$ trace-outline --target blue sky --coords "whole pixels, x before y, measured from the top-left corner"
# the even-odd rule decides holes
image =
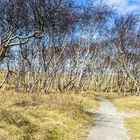
[[[138,13],[140,14],[140,0],[90,0],[93,1],[100,1],[106,3],[104,4],[108,4],[108,5],[113,7],[117,10],[119,11],[117,12],[124,14],[129,12],[133,12]],[[87,0],[76,0],[79,2],[84,2]]]

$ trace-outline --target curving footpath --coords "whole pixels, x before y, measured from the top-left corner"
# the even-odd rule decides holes
[[[99,112],[95,114],[97,115],[96,120],[94,126],[90,132],[87,138],[87,140],[129,140],[129,138],[127,134],[126,130],[124,126],[123,117],[118,114],[116,107],[112,104],[113,103],[104,97],[99,97],[100,103],[100,105]]]

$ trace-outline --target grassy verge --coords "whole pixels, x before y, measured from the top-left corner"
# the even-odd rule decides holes
[[[129,96],[125,97],[119,96],[120,95],[113,93],[115,94],[108,94],[104,95],[111,99],[116,106],[117,106],[119,111],[130,112],[136,114],[136,116],[134,117],[125,118],[125,123],[130,135],[130,140],[140,140],[140,96],[136,97],[137,96]]]
[[[3,140],[12,140],[10,139],[17,140],[81,140],[85,139],[86,134],[91,126],[94,119],[94,116],[89,115],[84,113],[84,109],[88,108],[92,108],[96,110],[98,107],[98,102],[93,94],[88,93],[84,93],[79,95],[71,94],[61,94],[53,93],[49,95],[33,94],[15,93],[11,91],[4,93],[0,93],[0,139]]]

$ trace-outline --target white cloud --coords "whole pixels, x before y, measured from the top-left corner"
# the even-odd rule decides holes
[[[118,10],[118,12],[122,13],[123,14],[128,13],[126,12],[138,11],[140,9],[140,5],[137,3],[136,2],[135,4],[135,0],[133,0],[134,3],[130,3],[129,0],[102,0],[102,1],[110,6],[114,6],[113,7]]]

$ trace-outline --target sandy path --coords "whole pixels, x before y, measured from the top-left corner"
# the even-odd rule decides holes
[[[123,118],[124,117],[120,116],[115,107],[109,100],[104,97],[99,97],[100,103],[100,108],[98,114],[97,112],[97,117],[95,123],[95,125],[90,132],[88,136],[87,140],[129,140],[128,135],[127,137],[126,129],[124,127]]]

